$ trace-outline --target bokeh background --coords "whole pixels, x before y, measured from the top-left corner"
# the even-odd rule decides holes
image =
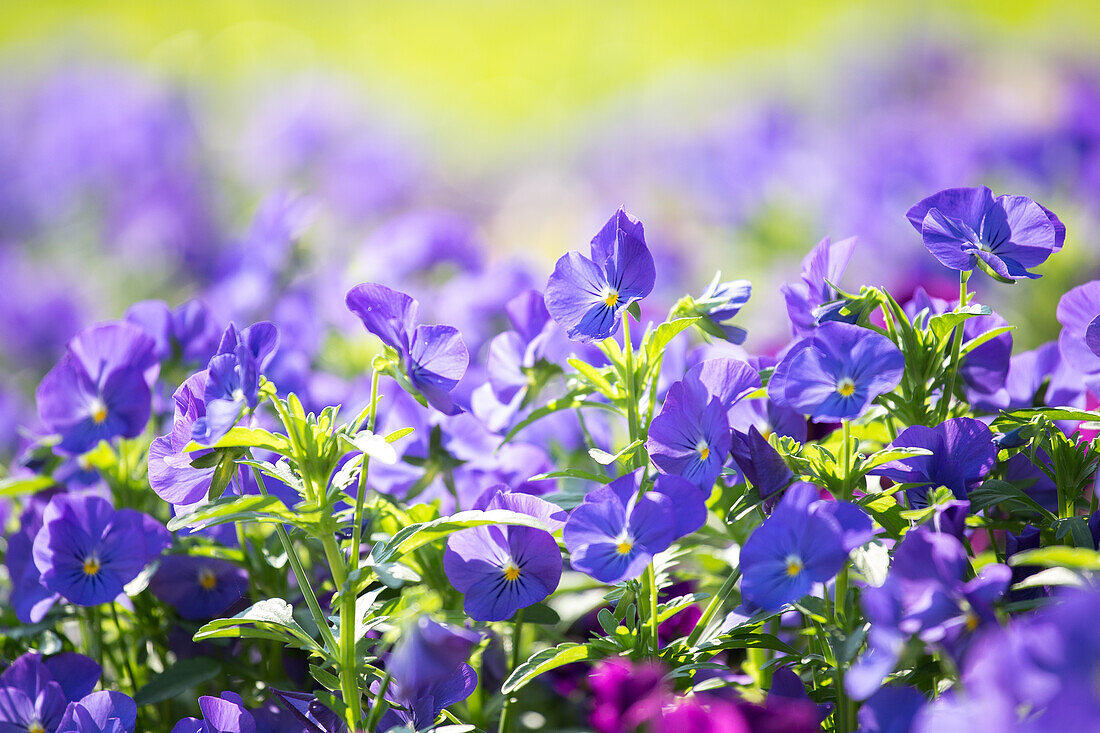
[[[641,219],[659,262],[658,291],[647,301],[657,318],[682,292],[699,293],[714,274],[753,280],[755,294],[743,314],[751,351],[775,351],[789,338],[778,285],[797,280],[800,258],[823,236],[861,238],[843,285],[883,284],[903,298],[918,285],[949,297],[957,282],[927,255],[903,216],[910,204],[943,187],[982,184],[1035,198],[1056,212],[1070,227],[1066,249],[1042,268],[1041,282],[979,288],[980,296],[1015,324],[1017,350],[1055,335],[1054,306],[1063,290],[1095,276],[1100,213],[1100,4],[1087,2],[758,2],[390,1],[40,2],[0,6],[0,455],[10,455],[34,433],[33,388],[81,326],[122,315],[135,300],[201,298],[221,322],[274,318],[284,330],[277,383],[320,402],[339,399],[364,365],[361,330],[341,302],[347,287],[367,279],[384,282],[418,296],[429,320],[459,325],[475,356],[504,324],[501,306],[528,287],[542,288],[557,256],[586,243],[619,204]]]

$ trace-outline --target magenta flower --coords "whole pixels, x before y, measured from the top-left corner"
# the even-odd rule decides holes
[[[569,338],[578,341],[601,341],[617,333],[623,310],[633,302],[644,298],[653,288],[656,276],[653,257],[645,243],[643,225],[620,208],[591,241],[591,260],[576,252],[570,252],[559,259],[547,283],[544,300],[549,313],[566,331]]]

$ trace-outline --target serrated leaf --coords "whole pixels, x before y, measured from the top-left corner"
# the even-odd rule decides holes
[[[271,495],[247,495],[245,496],[227,496],[206,504],[191,512],[172,518],[167,524],[168,531],[177,531],[183,528],[208,527],[235,521],[278,522],[300,524],[305,517],[287,509],[280,499]]]
[[[644,346],[646,357],[649,362],[653,363],[671,341],[679,334],[699,321],[699,316],[692,317],[678,318],[660,325],[651,333]]]
[[[1061,567],[1095,571],[1100,571],[1100,552],[1088,548],[1061,546],[1050,546],[1036,549],[1018,552],[1008,559],[1008,565],[1015,566]]]
[[[304,649],[323,654],[322,649],[293,618],[293,607],[283,599],[272,598],[261,601],[233,617],[213,620],[200,628],[193,638],[197,641],[214,638],[232,638],[243,637],[273,639]]]
[[[535,517],[517,512],[499,509],[489,511],[471,510],[406,527],[394,535],[388,542],[375,545],[372,554],[375,562],[387,562],[413,551],[424,545],[447,536],[456,531],[486,525],[510,525],[525,526],[550,531]]]
[[[540,651],[530,657],[512,672],[502,686],[502,692],[507,695],[519,690],[540,675],[546,672],[568,664],[600,658],[599,654],[589,644],[564,643],[552,648]]]
[[[290,447],[286,437],[258,428],[234,427],[224,436],[211,446],[205,446],[193,441],[184,448],[184,452],[190,452],[210,448],[260,448],[282,454],[289,454]]]

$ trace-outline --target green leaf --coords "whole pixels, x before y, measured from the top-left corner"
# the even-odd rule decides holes
[[[966,342],[962,345],[960,353],[965,355],[987,342],[1005,333],[1011,332],[1016,327],[1006,326],[990,330]]]
[[[1057,539],[1061,540],[1068,534],[1077,548],[1084,548],[1090,550],[1095,546],[1085,517],[1080,516],[1055,520],[1054,526]]]
[[[671,341],[679,334],[699,321],[701,317],[678,318],[662,324],[655,329],[647,340],[644,346],[645,353],[648,361],[652,364]]]
[[[515,425],[503,439],[501,445],[509,442],[522,430],[538,420],[551,414],[564,410],[589,407],[602,409],[618,414],[619,410],[612,405],[595,401],[582,399],[588,392],[584,390],[577,390],[563,397],[551,401],[542,407],[532,411],[528,416]]]
[[[172,518],[167,525],[168,531],[177,531],[183,528],[208,527],[235,521],[278,522],[301,524],[306,517],[298,513],[292,512],[275,496],[247,495],[245,496],[227,496],[206,504],[191,512]]]
[[[396,533],[388,542],[375,545],[372,554],[376,562],[387,562],[413,551],[424,545],[447,536],[457,531],[474,527],[489,525],[510,525],[525,526],[550,531],[547,527],[535,517],[517,512],[499,509],[489,511],[469,510],[433,520],[408,526]]]
[[[134,700],[138,707],[152,705],[175,697],[205,684],[220,674],[221,668],[218,662],[208,657],[194,657],[176,661],[165,670],[152,676],[147,683],[140,688],[134,696]]]
[[[949,335],[954,328],[970,318],[983,315],[990,315],[993,311],[987,306],[975,304],[929,318],[928,327],[938,339],[942,339]]]
[[[552,608],[544,603],[537,603],[522,609],[524,623],[533,623],[543,625],[555,625],[560,623],[561,619],[558,613]]]
[[[932,452],[926,449],[914,447],[898,447],[896,448],[886,448],[868,456],[859,466],[859,470],[864,473],[868,472],[876,468],[892,461],[917,456],[928,455],[932,455]]]
[[[861,499],[859,503],[891,537],[898,539],[910,523],[902,516],[902,508],[891,495],[870,495]]]
[[[1013,410],[1002,414],[1026,422],[1037,416],[1043,416],[1054,421],[1100,421],[1100,413],[1091,411],[1080,410],[1070,407],[1042,407]]]
[[[645,442],[639,439],[634,441],[615,454],[611,454],[597,448],[591,448],[588,452],[590,457],[596,462],[604,466],[609,465],[630,455]]]
[[[223,437],[211,446],[205,446],[192,441],[184,449],[185,453],[210,448],[261,448],[285,455],[289,453],[290,449],[289,443],[286,437],[258,428],[234,427]]]
[[[502,687],[502,692],[507,695],[519,690],[541,674],[567,664],[599,658],[598,653],[587,644],[565,643],[552,648],[543,650],[533,655],[515,669],[504,683]]]
[[[1100,552],[1088,548],[1061,546],[1050,546],[1041,548],[1019,552],[1008,559],[1008,565],[1015,566],[1063,567],[1083,570],[1100,571]]]
[[[281,641],[286,644],[321,654],[323,650],[294,619],[292,606],[283,599],[274,598],[261,601],[231,618],[216,619],[202,626],[193,637],[195,641],[217,638],[235,638],[242,637],[272,639]]]
[[[212,478],[207,497],[210,502],[221,497],[238,470],[237,460],[241,454],[235,450],[221,450],[211,455],[221,455]]]
[[[563,470],[539,474],[526,480],[529,481],[539,481],[563,478],[571,478],[602,483],[610,483],[612,479],[602,475],[576,469],[567,469]]]
[[[776,636],[756,630],[752,630],[747,633],[743,632],[735,635],[721,636],[714,640],[700,645],[698,650],[705,651],[712,651],[722,649],[739,649],[764,648],[791,654],[799,654],[799,652]]]
[[[0,497],[30,494],[49,488],[55,485],[55,481],[50,477],[46,476],[33,476],[29,477],[13,477],[0,480]]]
[[[566,362],[580,374],[598,391],[606,396],[610,399],[614,399],[618,394],[618,390],[608,381],[607,377],[594,367],[575,357],[570,357]]]
[[[385,438],[386,442],[392,443],[414,432],[414,428],[410,427],[406,427],[394,431],[386,435]]]
[[[971,503],[971,511],[975,512],[999,504],[1003,504],[1010,508],[1021,508],[1038,513],[1051,522],[1056,519],[1055,515],[1041,505],[1023,491],[1011,483],[994,479],[984,481],[979,487],[969,491],[968,498]]]

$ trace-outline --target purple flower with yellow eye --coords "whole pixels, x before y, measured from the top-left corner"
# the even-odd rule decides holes
[[[92,693],[103,671],[100,666],[84,655],[66,652],[44,659],[36,653],[30,651],[16,659],[0,676],[0,731],[16,733],[80,730],[63,726],[73,702],[88,703],[93,707],[100,708],[101,696],[108,693]],[[130,731],[134,722],[130,718]],[[90,732],[99,728],[87,728]]]
[[[860,416],[875,398],[894,389],[900,381],[905,367],[905,359],[899,349],[887,338],[873,331],[854,325],[836,322],[824,323],[810,336],[795,343],[776,367],[768,385],[768,395],[775,402],[809,415],[817,422],[849,420]]]
[[[405,294],[375,283],[364,283],[347,292],[345,301],[349,310],[360,318],[367,330],[396,352],[409,382],[428,404],[447,415],[453,415],[463,412],[450,394],[465,373],[469,362],[469,355],[457,328],[441,325],[416,325],[420,305],[416,300]]]
[[[653,420],[649,430],[646,446],[650,458],[662,473],[680,476],[693,483],[708,494],[730,453],[732,443],[728,415],[729,409],[747,394],[760,387],[760,376],[745,361],[723,358],[708,360],[690,369],[683,379],[670,387],[660,414]]]
[[[587,493],[583,503],[572,511],[563,531],[563,538],[570,554],[570,562],[573,567],[604,583],[616,583],[638,577],[657,554],[668,548],[672,542],[695,531],[706,522],[706,508],[704,496],[695,486],[680,477],[669,475],[658,476],[652,489],[638,497],[636,474],[631,473]]]
[[[557,544],[550,532],[531,527],[490,525],[460,531],[449,536],[443,561],[445,571],[453,586],[465,595],[464,609],[471,618],[482,621],[501,621],[509,618],[518,610],[544,600],[557,588],[562,572],[561,554]],[[497,491],[484,509],[504,509],[537,517],[552,532],[564,527],[565,513],[556,506],[534,496]]]
[[[995,198],[989,188],[982,186],[973,188],[956,188],[943,190],[917,203],[907,213],[907,217],[916,230],[921,233],[926,247],[939,262],[950,269],[966,272],[978,267],[1006,281],[1040,277],[1027,269],[1040,265],[1064,245],[1066,228],[1053,213],[1025,196],[1002,195]]]
[[[64,494],[53,497],[43,514],[43,525],[34,540],[33,556],[44,586],[77,605],[92,606],[112,601],[163,548],[161,542],[148,537],[147,524],[151,519],[131,509],[115,509],[104,499],[97,496]]]
[[[620,208],[591,241],[591,260],[578,252],[570,252],[559,259],[547,283],[545,294],[545,305],[550,314],[565,330],[570,339],[583,342],[603,340],[617,333],[624,308],[650,294],[656,279],[654,260],[646,244],[642,224]]]
[[[36,392],[39,415],[46,427],[61,436],[59,447],[69,453],[84,453],[102,441],[117,437],[134,438],[143,432],[151,414],[151,393],[144,373],[156,365],[153,340],[138,327],[129,323],[117,322],[94,326],[84,331],[69,342],[65,356],[44,377]]]
[[[204,620],[216,617],[242,598],[248,588],[248,575],[245,570],[228,561],[215,558],[183,555],[172,555],[163,558],[156,572],[150,580],[149,588],[157,598],[175,608],[182,618],[194,620]]]
[[[771,515],[750,535],[741,552],[740,561],[743,572],[742,593],[746,603],[769,611],[776,610],[807,595],[815,585],[829,581],[840,571],[847,559],[849,549],[859,541],[848,542],[845,524],[838,515],[836,504],[854,508],[842,502],[819,502],[816,490],[810,484],[800,483],[789,488]]]

